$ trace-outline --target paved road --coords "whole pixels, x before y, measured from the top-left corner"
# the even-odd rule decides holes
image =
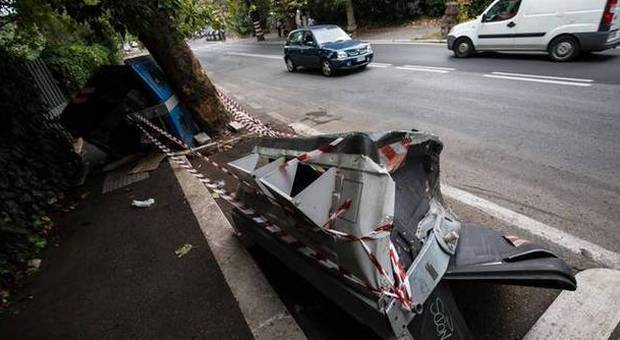
[[[375,45],[376,64],[364,71],[345,74],[328,80],[312,70],[293,74],[286,72],[281,57],[282,46],[247,44],[195,45],[195,51],[214,81],[254,109],[288,121],[298,121],[324,132],[405,128],[417,128],[437,133],[446,144],[442,160],[444,181],[613,251],[620,252],[620,180],[618,176],[620,163],[620,51],[614,50],[585,56],[576,62],[563,64],[549,62],[544,55],[488,54],[465,60],[455,59],[445,47],[437,45]]]

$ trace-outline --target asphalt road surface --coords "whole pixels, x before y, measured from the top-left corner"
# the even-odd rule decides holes
[[[322,132],[360,131],[416,128],[438,134],[445,145],[442,157],[442,179],[444,183],[463,190],[614,252],[620,251],[620,50],[585,55],[573,63],[553,63],[543,54],[485,54],[469,59],[455,59],[444,45],[374,45],[375,61],[366,70],[341,74],[333,78],[325,78],[317,71],[287,72],[282,57],[282,46],[235,43],[205,44],[196,42],[192,47],[213,81],[251,110],[272,118],[309,127]],[[456,211],[470,221],[496,223],[493,219],[465,207]],[[511,330],[517,339],[538,316],[524,322],[522,329]],[[577,269],[596,265],[580,265],[580,259],[569,258],[567,262]],[[525,293],[520,299],[533,301],[540,295]],[[536,316],[543,312],[547,305],[537,307]],[[507,330],[499,330],[496,334],[484,338],[495,338]],[[517,300],[506,304],[519,305]],[[527,305],[519,312],[528,312]]]

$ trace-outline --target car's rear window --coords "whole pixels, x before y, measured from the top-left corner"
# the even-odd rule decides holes
[[[312,31],[318,43],[321,44],[332,42],[346,41],[351,39],[349,35],[339,27],[326,27],[328,28],[313,29]]]

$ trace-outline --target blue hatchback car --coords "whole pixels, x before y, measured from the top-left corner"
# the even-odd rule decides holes
[[[370,44],[356,40],[351,39],[349,35],[339,27],[335,25],[318,25],[295,30],[290,33],[284,48],[284,59],[289,72],[295,72],[298,66],[310,68],[320,68],[323,75],[328,77],[334,75],[337,70],[346,69],[365,68],[372,60],[374,55]]]

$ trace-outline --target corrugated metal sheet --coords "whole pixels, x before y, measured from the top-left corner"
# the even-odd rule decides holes
[[[26,62],[26,67],[33,77],[35,84],[41,92],[41,96],[44,102],[47,106],[49,110],[47,113],[48,119],[54,119],[58,117],[67,104],[67,99],[56,82],[53,76],[43,60],[38,59]]]

